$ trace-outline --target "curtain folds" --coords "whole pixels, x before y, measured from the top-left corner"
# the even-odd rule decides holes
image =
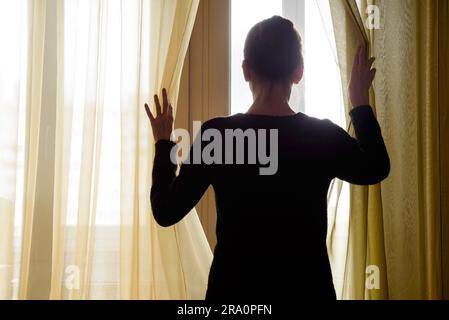
[[[401,1],[363,0],[359,9],[363,15],[361,21],[369,21],[374,13],[380,15],[380,25],[378,29],[365,29],[371,55],[378,57],[375,66],[378,71],[371,95],[371,102],[376,111],[390,155],[392,167],[390,177],[379,186],[365,187],[351,187],[351,212],[350,235],[347,242],[349,253],[346,262],[346,287],[342,294],[342,298],[369,299],[443,299],[443,288],[447,288],[447,253],[447,239],[448,225],[447,188],[449,181],[447,173],[447,138],[449,130],[447,118],[447,42],[448,10],[447,1],[432,0],[420,1]],[[343,83],[348,83],[351,59],[356,46],[364,37],[359,29],[360,20],[355,21],[355,1],[329,1],[331,5]],[[381,278],[379,290],[370,290],[364,285],[370,274],[365,275],[365,268],[370,265],[378,266]]]
[[[14,15],[6,10],[0,13],[16,18],[15,28],[22,28],[22,42],[16,42],[0,61],[7,61],[14,79],[2,77],[8,73],[0,72],[0,125],[9,135],[0,134],[0,218],[0,299],[204,299],[212,253],[195,210],[175,227],[161,229],[153,219],[149,198],[154,143],[143,105],[164,87],[168,88],[172,104],[176,107],[182,69],[200,0],[152,0],[34,1],[20,0]],[[23,196],[15,191],[21,189],[17,174],[20,163],[19,151],[21,140],[24,145]],[[26,128],[21,128],[20,111],[26,116]],[[23,199],[23,209],[15,206]],[[20,57],[29,59],[25,65]],[[0,64],[2,71],[8,66]]]
[[[0,35],[1,41],[8,44],[0,54],[0,129],[0,197],[0,299],[8,299],[14,296],[24,298],[28,289],[28,283],[27,279],[30,271],[30,264],[35,263],[31,251],[32,232],[36,199],[36,187],[39,147],[39,137],[42,133],[39,123],[41,115],[45,37],[46,1],[18,1],[1,3],[0,18],[2,24]],[[23,110],[27,110],[25,124],[20,124],[20,118],[25,115]],[[19,179],[22,179],[22,188],[18,189]],[[22,175],[17,175],[17,170],[21,166]],[[16,214],[23,207],[24,215]],[[24,250],[16,250],[22,243]],[[24,149],[21,139],[28,147]],[[17,260],[25,262],[18,266]]]
[[[444,253],[449,252],[449,111],[447,106],[449,106],[449,36],[449,3],[446,1],[440,1],[438,4],[438,43],[439,50],[438,67],[439,97],[440,143],[440,157],[441,191],[440,197],[441,201],[442,247],[442,262],[443,296],[444,299],[449,299],[449,255]]]
[[[163,87],[167,88],[175,110],[179,89],[182,68],[198,7],[200,1],[168,1],[161,0],[139,2],[129,5],[128,1],[122,2],[122,41],[127,44],[122,46],[122,67],[121,126],[122,130],[121,193],[122,202],[121,207],[121,285],[120,298],[175,298],[179,299],[202,298],[205,293],[208,270],[213,257],[195,210],[178,225],[167,229],[161,228],[156,224],[152,216],[148,196],[151,184],[151,164],[154,151],[151,131],[142,107],[154,93],[161,92]],[[151,29],[149,38],[142,31],[147,28]],[[139,87],[139,95],[128,94]],[[189,269],[207,272],[190,273]],[[139,19],[134,21],[136,15]]]
[[[361,187],[350,185],[350,209],[348,229],[348,235],[346,239],[336,238],[335,241],[347,241],[346,245],[347,249],[346,256],[339,256],[334,259],[345,259],[339,263],[345,267],[339,270],[342,274],[336,276],[344,279],[343,285],[337,295],[343,299],[384,299],[388,297],[388,287],[386,277],[386,266],[384,252],[383,234],[382,207],[380,186]],[[332,16],[337,47],[337,54],[341,73],[346,111],[347,116],[351,109],[346,86],[349,82],[354,56],[358,46],[363,43],[367,43],[368,37],[358,9],[357,2],[343,0],[341,1],[329,1]],[[374,276],[378,277],[380,289],[370,290],[366,289],[367,271],[371,272],[375,272]],[[376,111],[376,105],[372,98],[371,103]],[[330,238],[330,248],[334,245]],[[335,257],[331,249],[329,254]],[[372,284],[378,288],[377,283]],[[349,117],[346,122],[350,123]]]
[[[26,119],[25,144],[25,148],[24,171],[23,212],[22,236],[19,285],[18,295],[20,299],[27,296],[28,288],[29,268],[31,264],[31,252],[32,232],[34,220],[34,208],[36,200],[37,173],[39,150],[39,138],[43,131],[40,127],[39,121],[41,117],[42,99],[43,94],[41,90],[43,83],[44,50],[45,42],[47,2],[45,0],[38,2],[28,2],[28,32],[27,36],[28,50],[28,55],[27,76],[23,80],[27,82],[26,87]]]

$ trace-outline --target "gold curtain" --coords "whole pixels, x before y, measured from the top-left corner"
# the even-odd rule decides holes
[[[392,167],[390,177],[379,186],[363,187],[351,187],[351,217],[346,264],[346,285],[341,297],[353,299],[438,299],[443,297],[443,278],[447,279],[447,253],[443,249],[447,244],[447,186],[449,182],[447,172],[447,141],[449,127],[447,122],[447,37],[448,11],[447,1],[430,0],[424,1],[389,1],[379,0],[361,1],[358,8],[355,1],[346,0],[336,1],[330,0],[343,83],[348,83],[351,62],[356,45],[366,38],[372,55],[377,57],[376,66],[378,71],[371,97],[371,101],[381,125],[391,160]],[[365,268],[370,265],[378,266],[381,278],[379,290],[369,290],[364,283],[370,276],[365,274]],[[379,13],[380,25],[376,28],[365,28]],[[355,19],[361,11],[363,19]]]
[[[169,89],[171,100],[176,107],[182,69],[200,0],[133,0],[41,1],[21,0],[16,16],[5,9],[4,13],[20,19],[28,29],[25,47],[19,44],[7,52],[28,57],[28,64],[14,59],[15,82],[0,76],[0,102],[7,101],[9,107],[0,107],[0,125],[6,119],[16,135],[0,136],[1,155],[8,151],[8,159],[0,158],[0,215],[2,219],[0,253],[0,298],[7,299],[198,299],[204,298],[212,255],[195,209],[176,227],[162,228],[153,220],[149,198],[154,143],[143,105],[164,87]],[[22,215],[22,209],[14,205],[21,202],[21,194],[15,194],[19,161],[18,152],[20,139],[19,114],[21,102],[25,111],[24,148],[23,219],[14,225],[14,219]],[[19,92],[23,86],[26,93],[23,104]],[[18,232],[23,241],[16,241]]]
[[[342,241],[347,241],[346,256],[337,258],[332,252],[332,247],[337,245],[331,237],[329,241],[330,255],[334,259],[345,259],[341,264],[345,266],[341,269],[343,281],[343,285],[340,292],[337,292],[338,297],[344,299],[384,299],[388,297],[388,287],[386,273],[383,236],[382,207],[380,185],[365,187],[350,185],[350,208],[348,230],[348,237]],[[359,45],[368,41],[367,35],[355,1],[329,1],[332,16],[337,48],[337,53],[342,79],[344,98],[347,114],[351,109],[346,86],[349,82],[352,64],[356,50]],[[373,271],[380,282],[372,284],[380,289],[368,290],[366,284],[367,278],[365,273]],[[376,103],[372,98],[371,105],[376,109]],[[343,239],[335,239],[340,243]],[[350,123],[349,117],[346,122]]]
[[[440,149],[441,194],[440,196],[441,202],[442,244],[442,262],[443,294],[444,299],[449,299],[449,254],[446,253],[449,252],[449,106],[449,21],[449,3],[446,1],[440,1],[438,4],[438,41],[439,53],[438,72],[439,94],[438,98],[439,110],[440,132],[439,136],[440,140]]]

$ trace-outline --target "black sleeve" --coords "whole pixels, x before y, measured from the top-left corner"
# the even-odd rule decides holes
[[[170,141],[160,141],[156,143],[155,156],[152,177],[151,200],[152,209],[154,217],[157,223],[164,227],[172,226],[180,221],[193,209],[207,189],[210,184],[210,178],[206,164],[182,164],[178,176],[176,176],[177,166],[170,159],[171,149],[177,145]]]
[[[334,169],[334,176],[340,179],[356,185],[373,185],[379,183],[388,177],[390,170],[390,161],[386,147],[381,133],[381,129],[370,106],[361,106],[352,110],[350,114],[355,129],[356,139],[352,138],[346,131],[335,125],[333,132],[334,136],[332,140],[335,144],[332,148],[335,153],[332,157],[331,162]]]

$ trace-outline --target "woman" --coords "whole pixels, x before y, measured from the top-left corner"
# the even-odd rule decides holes
[[[318,120],[293,111],[288,104],[293,84],[301,82],[304,66],[301,51],[301,38],[289,20],[276,16],[256,24],[249,33],[245,44],[243,72],[253,94],[254,102],[247,113],[224,118],[213,119],[203,125],[201,132],[213,129],[225,136],[227,130],[277,130],[276,146],[277,156],[276,173],[269,175],[260,175],[261,163],[183,164],[177,177],[176,166],[170,159],[170,153],[175,144],[169,140],[173,124],[172,110],[164,89],[162,106],[155,95],[157,114],[154,118],[146,104],[146,109],[152,125],[156,146],[151,201],[155,219],[161,226],[169,226],[178,222],[193,208],[210,185],[214,187],[217,210],[217,243],[211,268],[206,296],[206,300],[291,298],[336,299],[326,245],[327,223],[327,193],[331,181],[336,178],[360,185],[378,184],[389,175],[390,163],[378,123],[369,104],[369,89],[374,79],[376,70],[372,68],[374,58],[368,59],[365,46],[360,47],[355,58],[348,94],[354,109],[350,112],[357,138],[351,138],[344,130],[327,120]],[[257,145],[267,142],[258,136]],[[249,159],[249,150],[244,155]]]

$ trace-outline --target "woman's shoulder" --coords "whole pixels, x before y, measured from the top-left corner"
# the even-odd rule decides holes
[[[288,130],[299,130],[303,132],[306,131],[315,136],[320,135],[328,136],[331,135],[339,135],[346,132],[343,128],[328,119],[321,119],[310,116],[303,113],[297,113],[296,115],[281,117],[259,116],[239,113],[231,116],[216,117],[204,122],[201,129],[216,129],[221,130],[229,128],[246,127],[251,127],[264,124],[269,125],[275,124],[278,127],[283,127],[288,128]]]
[[[317,127],[324,128],[334,129],[341,128],[340,126],[336,124],[331,120],[327,118],[322,119],[320,118],[316,118],[311,116],[305,115],[306,118],[309,123]]]
[[[328,119],[323,119],[312,117],[313,116],[303,115],[302,128],[301,133],[314,138],[332,143],[340,140],[347,137],[348,135],[347,131],[344,128]]]
[[[242,114],[238,114],[234,115],[217,117],[212,118],[203,123],[202,128],[205,129],[220,129],[224,128],[231,127],[236,124],[240,121],[242,120],[241,115]]]

